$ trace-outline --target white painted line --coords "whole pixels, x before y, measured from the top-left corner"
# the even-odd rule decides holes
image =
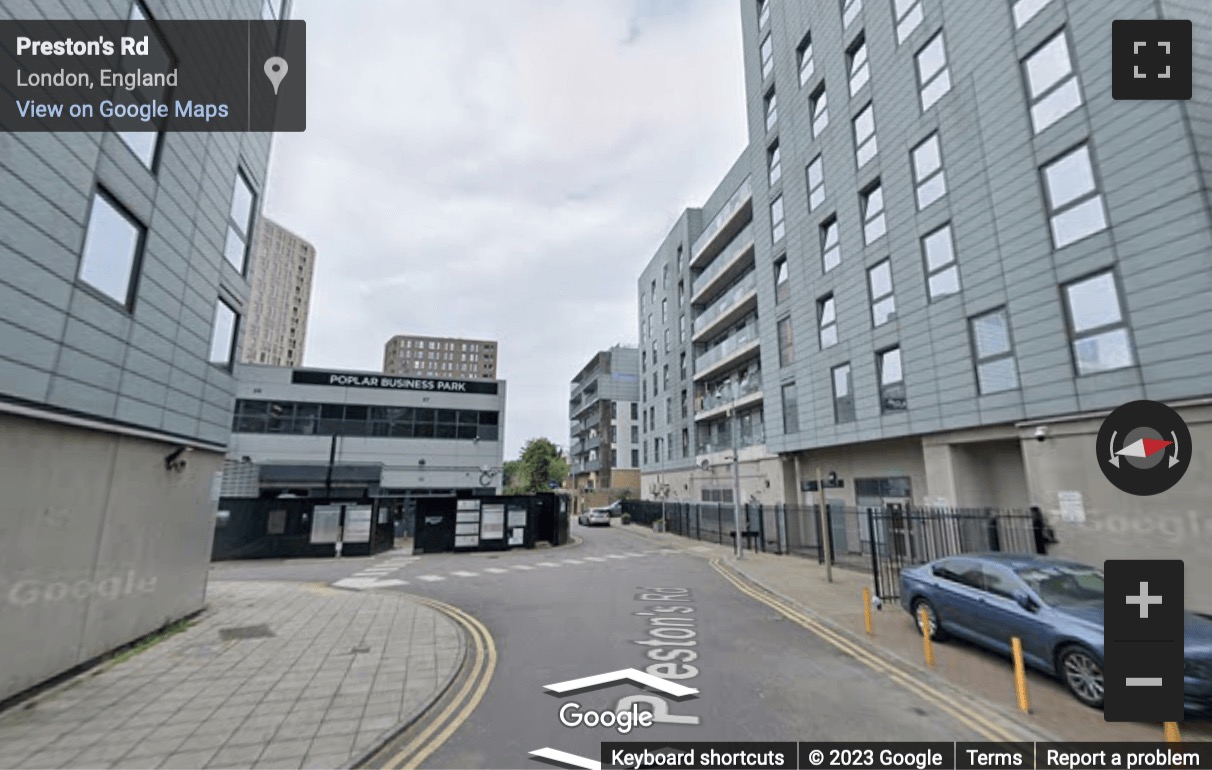
[[[353,577],[340,580],[332,584],[335,587],[347,588],[357,590],[364,590],[402,585],[407,585],[406,581],[398,580],[379,580],[371,578],[361,578]]]
[[[544,689],[559,694],[569,694],[606,684],[628,681],[650,688],[674,697],[684,697],[698,693],[697,689],[684,686],[655,675],[632,668],[566,681],[544,686]]]
[[[484,572],[495,574],[502,574],[508,572],[508,570],[494,567],[485,568]]]
[[[378,568],[376,569],[366,569],[358,574],[374,575],[389,574],[398,571],[399,568]]]
[[[547,567],[558,567],[559,564],[552,562],[541,562],[536,564],[536,566]]]
[[[623,559],[627,558],[626,556],[617,554],[610,554],[606,557],[608,558],[615,559]]]
[[[518,570],[531,570],[534,568],[531,566],[518,564],[520,565],[512,565],[512,568]]]
[[[607,560],[600,557],[585,557],[587,561],[599,562],[603,562]]]
[[[427,582],[436,582],[445,580],[445,578],[441,576],[435,575],[421,575],[416,578]]]
[[[553,761],[567,766],[589,770],[601,770],[601,762],[596,760],[586,758],[566,752],[550,748],[543,748],[530,752],[530,756]]]
[[[703,545],[701,546],[694,546],[689,548],[689,550],[698,551],[708,551],[713,550],[713,546],[707,546]]]
[[[1159,687],[1163,686],[1163,679],[1159,677],[1128,677],[1126,680],[1126,686],[1131,687]]]
[[[581,560],[573,559],[565,559],[563,563],[570,564],[579,565],[585,563]]]
[[[460,577],[474,577],[479,575],[475,572],[465,571],[456,571],[449,574]]]

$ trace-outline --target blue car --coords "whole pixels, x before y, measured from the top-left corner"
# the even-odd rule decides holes
[[[1080,702],[1097,709],[1103,706],[1103,575],[1096,567],[1045,556],[992,553],[946,557],[901,571],[900,603],[913,615],[919,631],[923,631],[919,610],[924,609],[931,638],[944,641],[949,634],[996,652],[1010,654],[1012,636],[1021,638],[1025,664],[1059,679]],[[1185,631],[1185,698],[1188,710],[1195,714],[1212,714],[1212,618],[1186,612]]]

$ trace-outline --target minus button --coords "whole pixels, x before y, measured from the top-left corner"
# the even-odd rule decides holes
[[[1131,687],[1161,687],[1163,684],[1163,679],[1160,677],[1128,677],[1126,680],[1126,686]]]

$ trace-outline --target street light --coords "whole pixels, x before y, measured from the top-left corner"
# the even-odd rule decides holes
[[[741,546],[742,531],[741,526],[740,499],[739,448],[739,415],[736,408],[734,398],[732,406],[729,410],[731,421],[733,488],[735,541],[736,558],[739,560],[743,558],[743,550]],[[733,386],[735,397],[735,384]]]

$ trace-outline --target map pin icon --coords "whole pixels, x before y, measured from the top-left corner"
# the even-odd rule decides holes
[[[280,84],[288,72],[288,65],[285,59],[278,57],[271,57],[265,61],[264,70],[266,75],[273,85],[275,95],[277,95]]]

